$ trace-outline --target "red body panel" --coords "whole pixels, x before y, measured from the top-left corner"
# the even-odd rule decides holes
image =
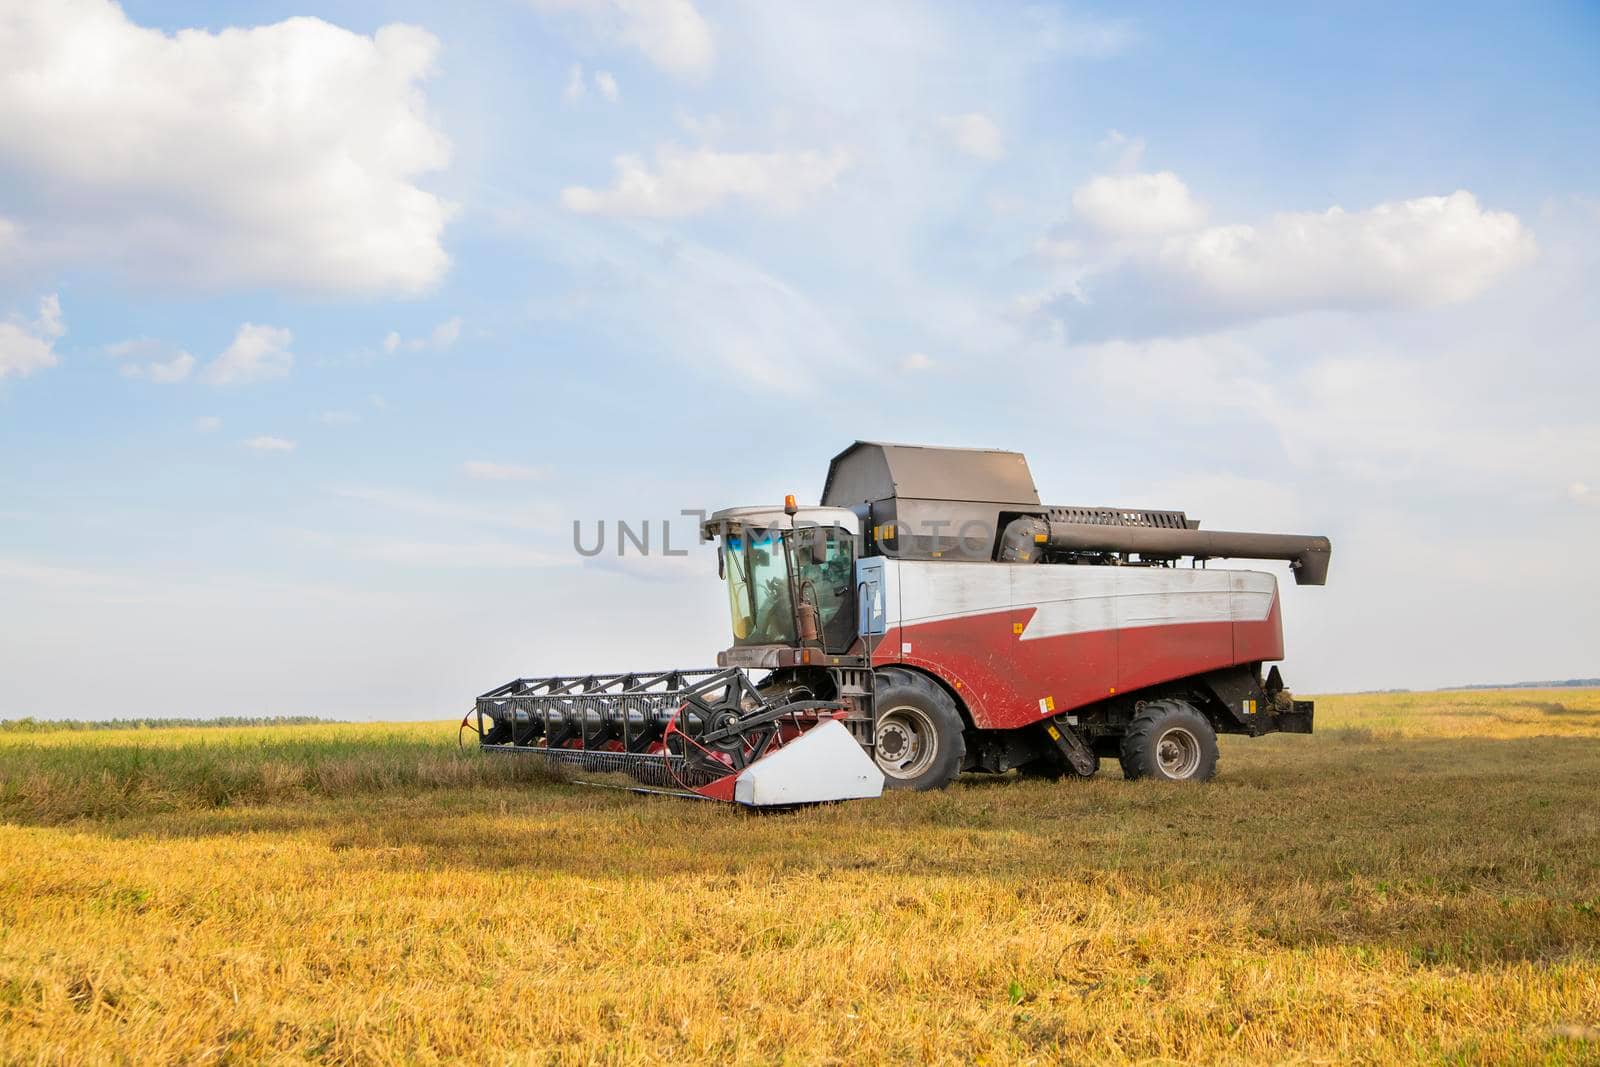
[[[1221,610],[1221,618],[1170,624],[1119,626],[1052,634],[1050,625],[1034,621],[1049,605],[1028,605],[927,620],[897,620],[876,644],[875,663],[900,663],[919,668],[945,681],[963,700],[977,728],[1012,729],[1125,692],[1229,666],[1282,658],[1283,645],[1277,593],[1273,585],[1264,618],[1258,608],[1240,612]],[[1163,594],[1133,589],[1126,597],[1114,592],[1097,600],[1131,604],[1127,614],[1144,620],[1160,614],[1137,598],[1152,599]],[[1054,603],[1056,629],[1068,611],[1104,611],[1103,605],[1081,610],[1069,595]],[[916,575],[902,570],[900,582],[910,583]],[[1267,602],[1258,587],[1256,604]]]
[[[1247,663],[1282,660],[1284,649],[1279,599],[1274,594],[1267,619],[1256,623],[1236,622],[1233,627],[1234,655],[1234,663]]]

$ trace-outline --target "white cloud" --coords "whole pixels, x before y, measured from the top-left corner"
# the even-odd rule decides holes
[[[583,17],[591,31],[604,40],[637,49],[658,68],[674,74],[696,76],[709,72],[716,56],[712,29],[690,0],[531,0],[533,8],[548,13],[572,13]]]
[[[453,208],[415,182],[446,165],[449,145],[430,122],[421,85],[432,69],[437,40],[421,28],[389,24],[368,37],[308,16],[250,29],[160,31],[135,25],[111,0],[55,0],[41,4],[12,3],[0,15],[0,162],[25,177],[28,257],[115,265],[143,280],[155,272],[197,287],[264,284],[316,290],[415,293],[441,279],[450,262],[439,240]]]
[[[988,161],[997,161],[1005,155],[1004,137],[998,125],[985,114],[975,112],[966,114],[944,116],[939,119],[940,127],[955,147],[972,157]]]
[[[1142,396],[1141,407],[1158,406],[1171,416],[1208,422],[1224,413],[1262,415],[1282,400],[1271,384],[1271,365],[1254,347],[1227,333],[1190,338],[1160,338],[1136,341],[1115,340],[1075,347],[1073,365],[1077,383],[1086,395],[1095,395],[1101,402],[1130,403]]]
[[[729,123],[723,116],[716,114],[698,115],[679,110],[675,117],[677,124],[689,135],[703,144],[721,140],[729,131]]]
[[[128,360],[121,365],[121,374],[126,378],[147,380],[159,384],[175,384],[188,379],[196,364],[195,358],[188,352],[148,338],[140,338],[120,342],[106,346],[105,352],[116,360]]]
[[[584,70],[581,64],[573,64],[569,69],[567,80],[563,89],[562,98],[565,103],[572,104],[579,102],[587,95],[587,84],[585,79]]]
[[[436,326],[430,334],[428,339],[430,347],[436,350],[443,350],[452,347],[459,338],[462,321],[459,317],[454,317]]]
[[[591,275],[593,285],[581,293],[580,300],[606,309],[605,328],[612,336],[608,343],[631,350],[667,353],[694,372],[715,377],[719,383],[804,396],[814,393],[835,374],[862,370],[861,346],[846,336],[842,327],[851,324],[849,317],[832,314],[803,290],[754,262],[698,243],[679,240],[646,242],[636,250],[621,242],[638,240],[637,235],[621,235],[604,253],[609,269]]]
[[[386,353],[392,354],[399,350],[412,351],[422,351],[426,350],[443,351],[453,346],[459,338],[462,322],[461,317],[454,317],[439,324],[426,335],[409,339],[404,339],[398,331],[389,331],[383,342],[383,347]]]
[[[1205,223],[1206,209],[1193,198],[1186,185],[1172,171],[1097,176],[1072,194],[1074,213],[1096,230],[1113,236],[1158,234],[1197,228]]]
[[[583,214],[661,217],[695,215],[733,197],[777,212],[795,210],[803,201],[832,186],[851,161],[842,149],[826,154],[816,152],[728,153],[702,147],[691,151],[667,144],[657,151],[655,172],[638,156],[626,155],[615,158],[616,182],[609,191],[577,186],[565,188],[561,200],[569,210]]]
[[[248,439],[244,442],[245,446],[255,451],[271,453],[293,451],[297,445],[294,441],[267,435],[259,435]]]
[[[195,357],[186,351],[181,351],[167,361],[142,364],[129,364],[122,367],[124,377],[144,379],[158,384],[174,384],[187,380],[192,372],[196,362]]]
[[[223,426],[223,420],[218,416],[203,416],[195,420],[194,427],[197,432],[207,434],[216,432]]]
[[[1426,486],[1429,492],[1464,490],[1475,495],[1494,492],[1506,497],[1533,489],[1544,498],[1577,480],[1573,476],[1600,464],[1600,427],[1557,414],[1547,399],[1535,405],[1536,418],[1473,378],[1470,359],[1457,351],[1420,356],[1367,339],[1351,353],[1324,354],[1290,370],[1276,366],[1272,354],[1300,330],[1267,324],[1199,337],[1103,342],[1073,348],[1074,389],[1113,410],[1136,406],[1182,435],[1186,429],[1258,427],[1277,436],[1276,450],[1295,466],[1324,481],[1336,478],[1374,490],[1405,484]],[[1327,345],[1327,327],[1318,347]]]
[[[569,105],[580,103],[587,98],[589,90],[588,81],[583,64],[574,63],[569,67],[568,74],[562,93],[562,101]],[[620,97],[620,86],[615,76],[610,71],[598,70],[593,73],[594,88],[606,102],[616,102]]]
[[[166,346],[160,341],[147,337],[140,337],[110,344],[105,346],[105,351],[107,355],[115,359],[122,359],[131,356],[142,356],[166,352]]]
[[[468,477],[476,480],[509,481],[530,480],[543,477],[546,472],[543,468],[478,460],[463,462],[463,470]]]
[[[1146,148],[1146,143],[1143,137],[1130,137],[1119,130],[1112,128],[1096,146],[1097,152],[1110,160],[1112,167],[1119,172],[1128,172],[1137,170]]]
[[[1180,283],[1192,287],[1198,297],[1231,307],[1269,313],[1318,307],[1426,307],[1458,303],[1475,297],[1508,272],[1532,259],[1537,249],[1533,237],[1512,213],[1485,211],[1470,191],[1385,203],[1363,211],[1347,212],[1336,206],[1319,213],[1278,214],[1260,225],[1219,226],[1169,238],[1158,251],[1156,268]]]
[[[201,380],[209,384],[223,386],[245,385],[287,376],[292,368],[294,358],[288,347],[293,338],[289,329],[246,323],[239,328],[234,340],[220,356],[205,367],[200,376]]]
[[[1485,210],[1469,191],[1383,203],[1357,212],[1334,206],[1322,212],[1284,213],[1253,223],[1191,227],[1198,213],[1181,181],[1148,182],[1161,174],[1098,178],[1074,194],[1080,217],[1100,230],[1064,228],[1036,243],[1035,250],[1053,275],[1046,291],[1031,298],[1034,316],[1074,342],[1120,337],[1182,336],[1248,321],[1315,311],[1379,311],[1436,307],[1467,302],[1537,256],[1536,240],[1513,213]],[[1163,205],[1141,212],[1138,204]]]
[[[53,345],[65,332],[58,295],[52,294],[41,299],[36,318],[30,322],[15,315],[5,321],[0,321],[0,379],[13,375],[25,377],[37,370],[54,366],[58,361]]]
[[[901,370],[909,372],[919,372],[932,369],[934,362],[925,353],[915,352],[906,356],[900,363]]]

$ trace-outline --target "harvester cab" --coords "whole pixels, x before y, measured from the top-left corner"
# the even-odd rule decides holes
[[[782,508],[745,507],[716,512],[702,527],[702,539],[718,543],[719,569],[727,585],[734,644],[719,657],[720,665],[769,670],[811,661],[799,653],[845,655],[857,639],[855,600],[857,544],[860,532],[857,516],[847,509],[822,507],[800,508],[790,504]]]
[[[1024,457],[1014,452],[858,443],[833,458],[820,506],[753,506],[719,510],[702,525],[702,539],[716,544],[719,574],[727,589],[732,640],[714,668],[514,680],[480,697],[468,719],[490,751],[531,754],[594,772],[623,771],[641,788],[765,806],[876,796],[883,788],[940,789],[962,772],[1062,776],[1093,776],[1104,757],[1120,760],[1125,777],[1201,781],[1216,773],[1218,733],[1311,732],[1314,706],[1289,694],[1274,663],[1284,655],[1277,581],[1271,573],[1209,567],[1214,559],[1286,560],[1297,584],[1324,585],[1332,549],[1326,537],[1202,530],[1181,511],[1041,505]]]

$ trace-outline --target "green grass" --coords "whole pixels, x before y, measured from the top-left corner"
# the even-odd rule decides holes
[[[28,734],[114,730],[217,728],[260,726],[292,726],[318,724],[333,721],[309,716],[279,716],[275,717],[224,717],[208,719],[150,718],[94,720],[44,720],[28,717],[12,720],[0,720],[0,734],[11,733]]]
[[[44,824],[73,820],[271,803],[289,800],[550,781],[551,771],[536,761],[482,757],[476,750],[459,751],[454,732],[437,723],[373,725],[333,724],[221,728],[208,724],[155,731],[133,738],[116,734],[50,734],[0,739],[0,818]]]
[[[1600,1062],[1600,691],[1518,691],[1336,697],[1318,701],[1318,735],[1224,740],[1220,779],[1204,788],[1123,782],[1113,767],[1093,781],[964,780],[951,790],[772,815],[580,786],[536,775],[517,762],[454,753],[454,724],[60,734],[0,737],[0,1063],[23,1062],[947,1062]]]

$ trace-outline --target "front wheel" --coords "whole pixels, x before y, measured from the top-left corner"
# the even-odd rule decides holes
[[[1173,781],[1207,781],[1215,775],[1219,753],[1215,731],[1206,718],[1184,700],[1156,700],[1144,704],[1129,726],[1122,743],[1121,762],[1125,777],[1129,779],[1150,778]]]
[[[965,753],[962,718],[951,696],[925,675],[898,668],[884,668],[877,672],[874,697],[875,717],[874,757],[890,788],[923,791],[944,788],[959,775]]]

